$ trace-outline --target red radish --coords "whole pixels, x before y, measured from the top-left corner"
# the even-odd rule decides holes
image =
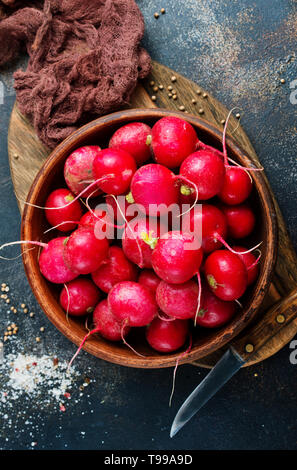
[[[87,339],[93,334],[100,333],[101,336],[110,341],[119,341],[125,337],[129,332],[130,328],[127,326],[122,327],[121,323],[117,319],[112,313],[108,305],[107,299],[104,299],[97,305],[93,313],[93,322],[94,328],[86,334],[79,346],[79,347],[69,363],[68,370],[69,370],[74,360],[77,356],[82,348]]]
[[[1,251],[4,247],[20,244],[29,245],[33,245],[44,248],[43,249],[38,259],[40,271],[47,280],[53,283],[64,284],[78,277],[79,273],[72,270],[66,265],[64,258],[65,244],[68,239],[67,237],[58,237],[51,240],[47,243],[36,241],[23,240],[6,243],[0,246]],[[0,259],[14,259],[19,258],[8,258],[0,256]]]
[[[238,239],[246,237],[251,234],[255,226],[256,219],[254,214],[251,208],[246,204],[241,204],[236,206],[230,206],[220,205],[220,209],[224,212],[227,220],[228,232],[229,236],[233,238]]]
[[[127,258],[137,265],[141,268],[152,268],[152,264],[151,260],[153,251],[158,241],[159,237],[167,231],[167,227],[160,222],[160,220],[153,218],[137,217],[133,222],[126,226],[122,240],[122,247]]]
[[[132,177],[136,170],[136,162],[130,154],[122,150],[110,149],[104,149],[96,155],[93,164],[93,173],[96,181],[101,190],[108,194],[120,195],[127,192],[130,186]]]
[[[240,204],[246,200],[249,196],[251,192],[253,184],[250,176],[246,170],[240,169],[231,166],[226,169],[223,185],[218,195],[221,200],[226,204],[231,205],[235,205]]]
[[[109,142],[109,148],[119,149],[127,152],[133,157],[139,167],[141,165],[151,157],[151,151],[150,147],[151,141],[151,133],[152,131],[150,127],[144,123],[140,122],[132,122],[121,127],[115,131],[111,138]]]
[[[179,167],[185,158],[189,155],[194,152],[198,143],[198,139],[195,131],[191,124],[184,120],[173,116],[169,116],[161,119],[156,122],[152,129],[152,148],[156,162],[169,168],[175,168]]]
[[[147,328],[146,333],[146,338],[150,346],[155,350],[160,352],[167,353],[172,352],[177,350],[183,346],[186,340],[189,330],[188,320],[174,320],[169,322],[163,320],[159,318],[155,318],[150,324]]]
[[[205,262],[204,271],[208,284],[212,291],[218,298],[228,301],[236,300],[243,295],[247,287],[247,270],[245,265],[239,256],[227,250],[216,250],[209,255]]]
[[[106,238],[96,238],[93,229],[88,227],[81,227],[76,229],[65,242],[64,259],[67,266],[73,271],[83,274],[88,274],[98,269],[102,262],[106,257],[108,253],[109,245]]]
[[[108,305],[107,299],[105,299],[99,303],[95,309],[93,315],[93,322],[97,331],[102,336],[106,339],[113,341],[120,341],[122,338],[122,330],[121,323],[112,313]],[[123,335],[126,337],[130,330],[130,327],[126,325],[124,328]]]
[[[235,301],[225,301],[220,299],[210,291],[206,284],[203,284],[202,291],[201,307],[197,316],[196,323],[200,326],[208,328],[217,328],[222,326],[231,320],[234,315],[236,311],[236,305]]]
[[[114,239],[114,231],[116,227],[113,222],[112,218],[107,211],[99,207],[85,213],[81,218],[79,222],[79,227],[86,227],[91,228],[94,230],[96,237],[98,234],[100,238],[105,237],[109,239]]]
[[[155,274],[153,270],[147,269],[142,269],[138,281],[141,284],[149,288],[150,289],[155,293],[158,286],[161,281],[161,279]]]
[[[87,314],[92,312],[99,301],[101,296],[99,290],[91,280],[84,278],[79,277],[68,283],[64,286],[60,294],[60,304],[65,311],[71,315],[75,316],[79,316]]]
[[[63,232],[67,232],[75,229],[82,215],[82,209],[79,201],[77,200],[74,202],[75,197],[69,189],[61,188],[62,189],[57,189],[51,192],[46,201],[45,206],[45,215],[47,220],[51,226],[59,228],[59,230]],[[68,205],[71,201],[74,201],[73,203]],[[69,222],[73,220],[73,223]]]
[[[185,178],[196,185],[198,192],[198,200],[207,200],[217,195],[220,191],[222,187],[225,173],[225,167],[222,159],[214,153],[206,150],[200,150],[194,153],[193,153],[186,158],[181,165],[179,176],[181,180]],[[191,189],[186,180],[184,186],[183,184],[180,190]]]
[[[178,197],[179,191],[176,182],[176,175],[164,166],[157,164],[148,164],[139,168],[135,173],[132,179],[131,186],[131,193],[132,199],[129,200],[139,205],[139,209],[151,216],[161,216],[168,213],[168,209],[170,205],[178,203]]]
[[[74,270],[67,267],[64,261],[64,257],[65,243],[67,241],[67,237],[59,237],[51,240],[47,244],[42,251],[39,258],[39,264],[40,270],[44,277],[48,280],[53,283],[61,283],[61,284],[69,282],[77,277],[79,273]]]
[[[96,207],[93,211],[89,211],[84,214],[81,218],[79,222],[79,227],[87,227],[92,228],[94,229],[97,223],[100,219],[104,219],[106,216],[106,212],[101,209],[97,210]],[[106,224],[104,224],[105,226],[106,228]]]
[[[138,273],[136,266],[131,263],[126,257],[123,251],[120,247],[116,246],[110,246],[107,256],[98,269],[92,273],[92,278],[95,284],[104,292],[108,293],[115,284],[122,281],[136,281]]]
[[[198,291],[199,291],[197,283],[192,280],[190,280],[182,284],[170,284],[164,281],[161,281],[156,292],[156,300],[162,312],[173,318],[183,320],[195,317],[198,303]]]
[[[199,269],[202,261],[203,255],[202,249],[196,241],[194,236],[187,233],[177,231],[173,231],[165,234],[160,238],[152,254],[152,266],[157,275],[163,280],[169,283],[176,284],[180,284],[186,282],[199,272]]]
[[[67,185],[74,194],[77,195],[86,188],[87,188],[90,182],[94,181],[93,168],[93,162],[95,157],[102,149],[98,146],[92,145],[94,146],[84,146],[77,149],[70,154],[65,163],[64,168],[64,177]],[[93,197],[100,194],[100,190],[94,192],[94,187],[82,195],[87,198],[91,193]]]
[[[108,297],[108,304],[112,312],[118,320],[122,321],[122,324],[131,326],[140,327],[149,324],[158,313],[158,309],[153,292],[148,288],[136,282],[128,281],[117,283],[109,292]]]
[[[182,220],[183,228],[188,225],[191,233],[197,232],[197,236],[201,236],[201,228],[202,230],[202,248],[205,253],[209,253],[219,248],[221,248],[222,244],[220,240],[227,238],[227,221],[223,212],[215,206],[208,204],[203,204],[202,207],[194,206],[188,213],[184,215]]]
[[[258,260],[251,252],[247,253],[246,254],[247,248],[240,246],[232,246],[232,249],[237,252],[240,257],[244,263],[246,267],[248,276],[248,285],[250,285],[254,283],[257,278],[259,273],[259,269]],[[243,252],[245,253],[240,253]]]

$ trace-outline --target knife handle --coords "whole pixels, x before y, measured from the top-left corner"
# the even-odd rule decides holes
[[[290,294],[264,313],[263,317],[241,338],[234,340],[230,345],[241,357],[245,361],[249,360],[252,355],[258,352],[260,348],[264,346],[268,341],[278,334],[281,329],[297,318],[297,288],[290,293]]]

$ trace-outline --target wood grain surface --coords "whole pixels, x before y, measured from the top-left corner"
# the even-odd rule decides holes
[[[228,111],[223,105],[198,85],[155,61],[149,77],[140,83],[133,94],[130,107],[134,108],[145,107],[150,108],[159,107],[184,111],[196,115],[223,130],[223,122],[226,118]],[[12,178],[17,199],[21,211],[34,178],[50,152],[40,141],[29,121],[20,114],[15,104],[11,117],[8,136],[8,151]],[[278,312],[282,309],[281,305],[288,309],[288,301],[281,303],[286,297],[292,301],[296,298],[290,294],[297,286],[297,258],[288,235],[285,224],[277,203],[274,198],[276,208],[279,231],[278,257],[274,277],[269,292],[264,301],[260,313],[272,308],[271,312],[278,301]],[[251,365],[269,357],[278,351],[292,339],[297,332],[297,322],[293,321],[282,328],[280,332],[264,345],[248,360],[246,365]],[[234,116],[235,112],[231,118],[228,133],[255,162],[259,163],[258,158],[238,119]],[[194,364],[204,367],[212,367],[224,351],[220,350]],[[245,330],[241,337],[247,336],[249,332]],[[169,95],[176,91],[176,99]],[[174,90],[167,90],[170,86]],[[158,87],[157,91],[153,87]]]

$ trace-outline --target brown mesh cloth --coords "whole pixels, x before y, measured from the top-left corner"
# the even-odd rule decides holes
[[[25,44],[30,57],[26,71],[17,70],[14,75],[17,100],[20,111],[30,118],[39,137],[50,148],[54,147],[91,116],[100,116],[127,104],[139,78],[145,77],[150,72],[150,59],[146,51],[139,46],[144,30],[143,16],[133,0],[45,0],[43,10],[33,7],[26,7],[18,10],[10,16],[0,22],[0,66],[12,59],[17,55],[21,47]]]

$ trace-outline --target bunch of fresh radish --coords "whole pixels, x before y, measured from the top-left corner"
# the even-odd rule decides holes
[[[194,330],[197,336],[201,328],[218,328],[230,321],[241,304],[239,300],[258,275],[259,251],[237,241],[247,237],[253,232],[256,218],[247,201],[254,186],[249,172],[255,168],[245,168],[230,159],[227,154],[224,129],[222,152],[200,141],[193,126],[184,119],[168,116],[160,119],[151,127],[141,122],[129,123],[116,130],[105,149],[92,145],[79,148],[69,155],[64,165],[64,176],[67,187],[56,189],[48,196],[45,205],[45,216],[52,229],[60,231],[60,235],[46,243],[38,243],[43,247],[39,259],[40,271],[48,281],[61,285],[60,303],[67,315],[84,316],[91,314],[93,328],[88,331],[80,348],[91,334],[96,333],[110,341],[122,341],[130,347],[127,337],[131,328],[146,327],[146,341],[156,351],[166,353],[176,351],[184,346]],[[114,227],[121,229],[121,239],[113,239]],[[98,201],[104,201],[107,210],[98,209]],[[181,227],[177,230],[173,228],[178,219]],[[138,218],[133,218],[133,209],[138,211]],[[169,225],[162,222],[166,215]],[[180,209],[178,216],[172,207]],[[196,234],[194,227],[202,228]],[[124,203],[118,204],[119,195]],[[98,226],[102,229],[98,237]]]

